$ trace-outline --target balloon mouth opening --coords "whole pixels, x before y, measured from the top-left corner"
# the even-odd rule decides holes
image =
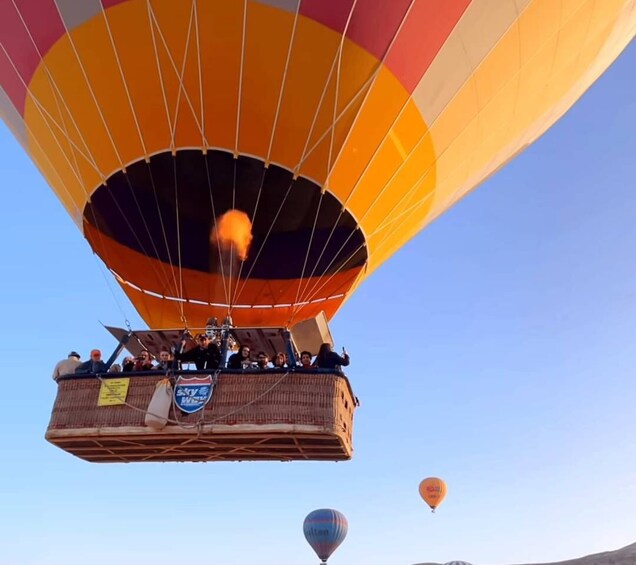
[[[270,320],[266,325],[283,325],[289,321],[289,308],[298,309],[297,316],[309,315],[322,308],[330,318],[367,264],[369,252],[364,234],[349,210],[328,190],[320,197],[321,185],[301,175],[294,179],[292,171],[273,163],[267,168],[259,158],[242,155],[236,160],[228,151],[213,149],[204,156],[197,149],[179,149],[175,156],[165,151],[152,156],[149,163],[139,160],[128,165],[125,174],[121,170],[113,173],[95,190],[83,210],[84,234],[95,253],[103,259],[116,277],[134,291],[133,303],[148,323],[163,325],[173,308],[165,300],[193,300],[192,317],[200,302],[224,310],[229,302],[242,308],[242,320]],[[169,175],[165,182],[152,182],[174,168],[178,178]],[[253,188],[263,182],[263,190],[255,195]],[[231,184],[236,174],[236,190]],[[207,309],[201,316],[209,317]]]

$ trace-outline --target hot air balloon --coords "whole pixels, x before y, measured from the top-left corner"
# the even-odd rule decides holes
[[[329,321],[359,285],[411,238],[545,132],[611,64],[635,35],[636,15],[632,0],[391,0],[221,0],[16,0],[0,3],[0,114],[150,329],[203,328],[208,319],[230,320],[236,328],[287,328],[322,315]],[[158,333],[145,346],[158,343]]]
[[[568,109],[620,53],[634,36],[636,17],[632,0],[501,0],[393,0],[253,0],[222,2],[195,0],[89,0],[82,2],[15,0],[0,7],[0,109],[4,119],[150,328],[201,327],[209,317],[231,313],[237,326],[271,326],[311,317],[323,309],[330,319],[357,286],[414,235],[538,137]],[[244,212],[251,222],[251,240],[245,261],[228,259],[212,234],[220,217],[231,208]]]
[[[326,563],[329,558],[345,539],[348,529],[348,523],[346,517],[341,513],[336,510],[330,509],[319,509],[313,511],[304,519],[303,530],[306,539],[318,556],[322,563]]]
[[[452,561],[444,564],[445,565],[471,565],[470,563],[463,561]]]
[[[430,477],[421,481],[419,487],[419,492],[424,501],[429,505],[433,513],[442,502],[446,496],[447,488],[444,481],[435,477]]]

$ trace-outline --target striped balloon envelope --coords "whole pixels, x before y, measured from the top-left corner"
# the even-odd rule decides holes
[[[470,563],[463,561],[452,561],[444,564],[445,565],[471,565]]]
[[[634,36],[636,13],[633,0],[8,0],[0,2],[0,113],[98,255],[104,261],[149,327],[203,326],[206,319],[231,313],[237,325],[281,325],[308,318],[323,310],[330,319],[357,287],[413,236],[546,131],[610,65]]]
[[[304,519],[303,530],[306,539],[323,563],[326,563],[328,559],[344,540],[347,534],[348,528],[348,523],[346,517],[341,513],[332,509],[319,509],[313,511]]]

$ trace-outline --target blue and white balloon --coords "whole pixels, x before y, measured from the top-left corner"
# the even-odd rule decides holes
[[[327,560],[345,539],[348,529],[348,523],[346,517],[341,513],[332,509],[317,509],[310,513],[305,519],[303,526],[304,535],[310,545],[324,564]]]

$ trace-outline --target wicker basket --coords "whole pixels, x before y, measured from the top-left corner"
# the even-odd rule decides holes
[[[352,454],[352,433],[354,398],[346,377],[335,374],[271,372],[264,373],[220,373],[211,401],[201,411],[188,415],[172,406],[169,424],[161,431],[152,430],[144,425],[145,413],[157,384],[165,375],[137,375],[133,373],[110,375],[103,379],[131,377],[125,405],[97,406],[102,381],[94,376],[64,378],[59,381],[58,391],[46,437],[48,441],[86,460],[99,462],[134,461],[291,460],[349,460]]]

